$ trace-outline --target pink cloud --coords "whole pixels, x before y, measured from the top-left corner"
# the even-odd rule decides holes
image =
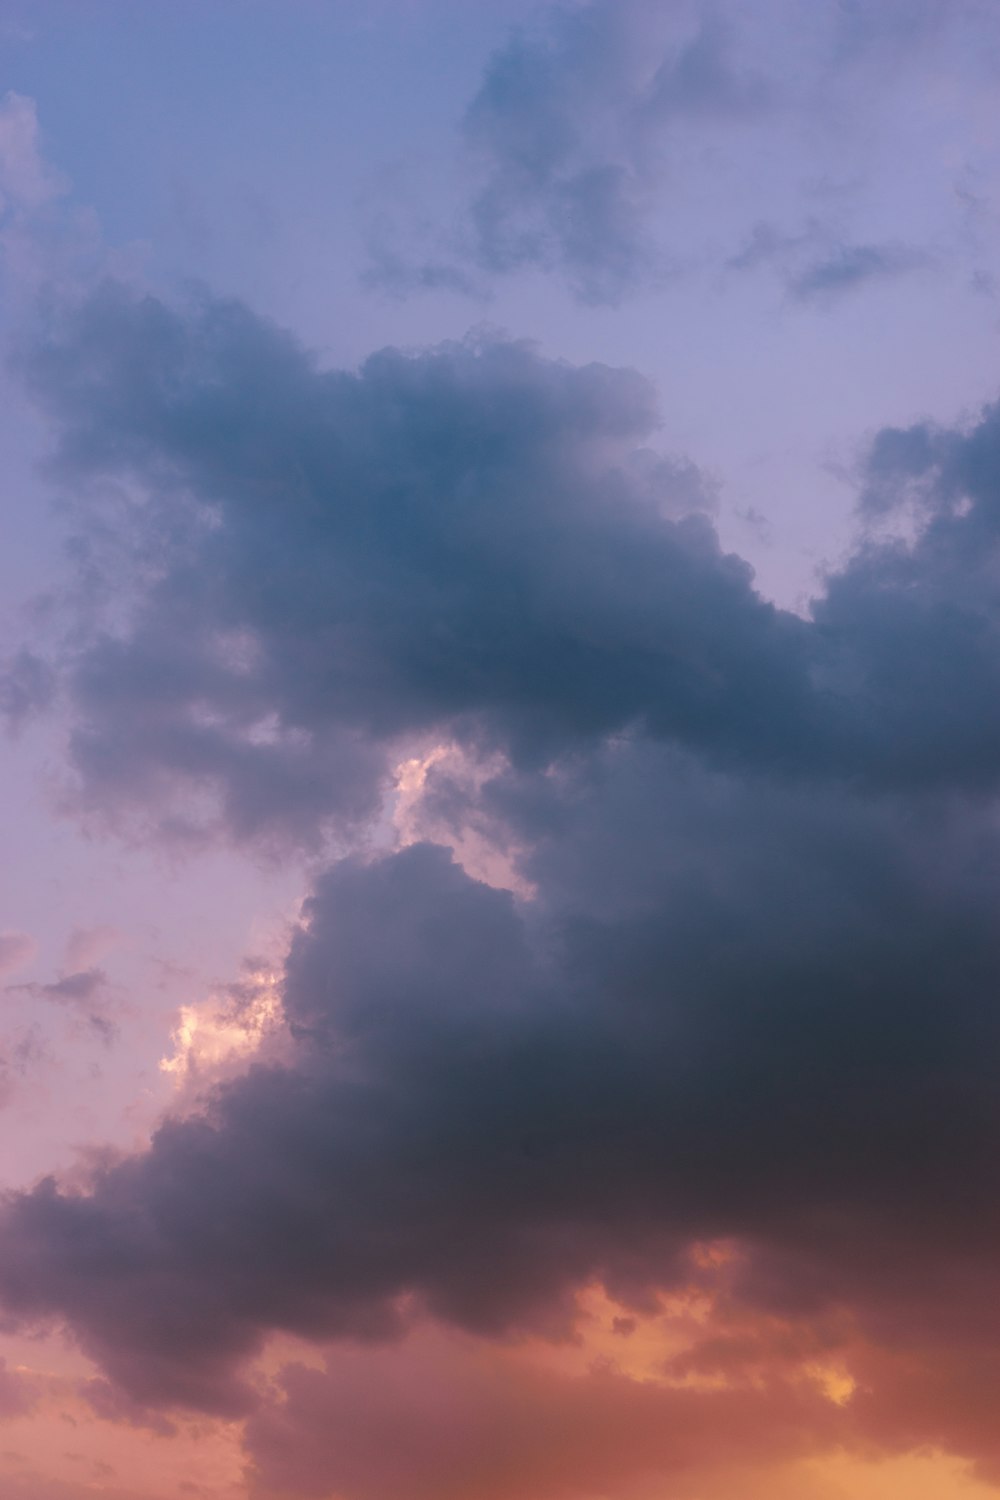
[[[36,941],[28,933],[17,931],[6,931],[0,934],[0,976],[12,972],[22,967],[34,959],[38,951]]]
[[[123,934],[116,928],[106,923],[91,927],[77,927],[72,930],[65,944],[65,967],[68,972],[77,972],[92,969],[110,951],[121,943]]]

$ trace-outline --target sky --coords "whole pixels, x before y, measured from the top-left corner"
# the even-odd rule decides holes
[[[0,0],[0,1496],[20,1500],[984,1500],[1000,1497],[1000,1214],[1000,925],[1000,12],[987,0]]]

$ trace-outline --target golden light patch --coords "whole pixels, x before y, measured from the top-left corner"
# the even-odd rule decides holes
[[[686,1383],[671,1379],[665,1369],[666,1362],[687,1350],[700,1334],[713,1309],[711,1299],[698,1287],[659,1296],[655,1311],[641,1314],[612,1298],[601,1283],[595,1282],[582,1287],[577,1294],[573,1337],[559,1343],[534,1338],[517,1345],[520,1355],[535,1365],[565,1376],[583,1376],[598,1366],[608,1366],[631,1379],[665,1385]]]
[[[178,1088],[195,1075],[201,1077],[224,1068],[233,1062],[245,1061],[259,1050],[265,1038],[280,1025],[283,1013],[277,974],[268,970],[253,971],[241,987],[239,998],[214,996],[203,1002],[180,1007],[178,1024],[171,1033],[172,1053],[159,1061],[160,1071],[173,1077]]]
[[[809,1378],[814,1380],[829,1400],[840,1406],[847,1405],[857,1388],[857,1383],[843,1366],[809,1363],[803,1366],[803,1373]]]
[[[806,1497],[815,1495],[822,1500],[997,1500],[1000,1490],[975,1478],[966,1463],[942,1453],[921,1453],[872,1462],[843,1455],[809,1461],[795,1467],[801,1484],[799,1493]]]
[[[731,1312],[722,1313],[713,1292],[701,1283],[659,1295],[654,1310],[641,1314],[613,1299],[601,1283],[590,1283],[577,1292],[573,1337],[558,1343],[533,1338],[517,1345],[519,1356],[537,1366],[565,1376],[581,1376],[602,1365],[633,1380],[706,1393],[749,1388],[764,1390],[777,1378],[790,1384],[805,1383],[818,1389],[833,1405],[846,1406],[858,1386],[842,1356],[817,1357],[816,1340],[793,1325],[771,1318],[734,1318]],[[696,1264],[721,1270],[739,1254],[736,1246],[698,1246]],[[684,1358],[715,1342],[736,1348],[735,1358],[722,1351],[717,1364]]]
[[[456,860],[471,878],[526,898],[534,895],[534,887],[517,871],[517,848],[499,846],[483,827],[472,826],[466,819],[460,829],[434,817],[424,803],[428,780],[435,768],[440,768],[459,786],[477,796],[485,782],[500,771],[506,763],[496,755],[484,761],[474,760],[454,744],[436,744],[420,754],[401,761],[395,769],[392,811],[392,821],[400,848],[427,838],[451,848]]]

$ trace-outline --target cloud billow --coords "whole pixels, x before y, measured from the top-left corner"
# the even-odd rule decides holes
[[[390,768],[414,742],[457,745],[478,778],[432,766],[414,819],[424,840],[398,852],[349,854],[318,875],[281,978],[288,1052],[218,1086],[199,1113],[166,1118],[146,1152],[99,1164],[87,1194],[46,1183],[6,1199],[0,1218],[0,1299],[15,1318],[63,1318],[128,1401],[244,1414],[258,1402],[243,1369],[271,1332],[378,1342],[421,1316],[487,1338],[567,1330],[579,1286],[597,1279],[638,1316],[658,1291],[708,1277],[694,1249],[721,1240],[741,1248],[723,1276],[728,1307],[762,1320],[849,1317],[859,1368],[875,1372],[850,1417],[857,1442],[901,1432],[920,1380],[878,1364],[915,1348],[931,1383],[959,1360],[978,1370],[995,1321],[997,1106],[1000,850],[991,810],[1000,766],[996,568],[1000,446],[995,408],[961,432],[925,427],[879,435],[865,470],[866,537],[803,619],[760,598],[746,563],[722,553],[706,514],[710,488],[687,461],[635,459],[657,425],[650,386],[632,372],[566,365],[500,339],[373,357],[358,374],[323,371],[295,342],[235,304],[206,301],[180,312],[112,287],[55,326],[25,367],[59,434],[57,471],[87,512],[115,484],[131,493],[126,544],[87,563],[121,570],[119,615],[60,663],[84,805],[118,810],[156,800],[161,830],[174,828],[192,788],[213,792],[219,825],[230,837],[310,844],[319,829],[370,834]],[[521,896],[475,881],[442,845],[445,830],[466,828],[509,856]],[[985,1422],[963,1427],[942,1384],[947,1442],[984,1463],[1000,1460]],[[257,1416],[261,1454],[277,1445],[274,1410]],[[326,1399],[289,1376],[302,1401]],[[884,531],[900,511],[905,538]]]
[[[802,623],[756,596],[748,566],[722,552],[704,513],[710,492],[691,465],[666,460],[645,469],[631,459],[656,425],[652,389],[635,373],[547,361],[527,346],[490,340],[409,357],[389,350],[372,357],[358,376],[323,372],[292,341],[235,305],[209,303],[185,315],[109,288],[31,359],[34,385],[62,427],[61,476],[78,487],[110,479],[141,487],[145,499],[130,516],[145,580],[127,624],[83,645],[69,673],[78,713],[73,752],[87,796],[148,805],[173,786],[214,786],[232,831],[247,837],[279,828],[305,838],[327,815],[349,820],[370,814],[389,750],[403,736],[442,730],[494,745],[518,758],[541,760],[636,722],[741,757],[774,754],[805,687]],[[117,552],[109,561],[108,588],[116,589]]]
[[[61,323],[27,361],[32,383],[60,430],[59,477],[83,495],[113,486],[142,495],[119,522],[125,538],[102,557],[82,522],[88,561],[121,604],[103,632],[78,637],[64,673],[76,714],[72,750],[84,806],[161,811],[162,827],[224,826],[235,838],[313,843],[329,822],[347,829],[372,816],[400,745],[430,735],[543,766],[624,731],[682,744],[720,765],[894,785],[989,789],[1000,770],[1000,728],[993,484],[999,458],[995,415],[935,443],[948,449],[945,468],[920,440],[882,436],[872,451],[869,489],[906,495],[923,483],[922,519],[914,542],[871,539],[833,576],[806,620],[760,598],[747,563],[722,551],[707,516],[711,489],[688,461],[636,462],[658,422],[652,388],[635,372],[549,361],[526,345],[490,339],[408,355],[386,349],[353,374],[323,371],[293,340],[236,304],[205,301],[185,311],[110,286]]]
[[[543,894],[527,906],[469,878],[440,847],[420,844],[372,863],[349,858],[320,878],[287,961],[283,992],[295,1052],[283,1065],[261,1065],[218,1089],[205,1115],[164,1122],[147,1153],[99,1168],[88,1196],[66,1195],[49,1182],[7,1201],[0,1230],[0,1295],[21,1318],[62,1316],[112,1378],[141,1403],[197,1405],[232,1415],[254,1403],[238,1371],[269,1331],[378,1340],[401,1332],[414,1307],[481,1336],[569,1325],[573,1289],[596,1275],[624,1302],[643,1308],[654,1290],[691,1284],[690,1244],[726,1235],[750,1250],[730,1278],[729,1297],[765,1315],[823,1316],[846,1302],[869,1337],[951,1351],[968,1343],[966,1290],[948,1283],[947,1265],[960,1252],[974,1276],[988,1276],[997,1251],[991,1163],[1000,1125],[995,1110],[998,850],[974,817],[914,828],[893,805],[759,788],[650,748],[613,754],[596,775],[563,782],[528,865]],[[523,786],[506,788],[507,817],[515,824]]]

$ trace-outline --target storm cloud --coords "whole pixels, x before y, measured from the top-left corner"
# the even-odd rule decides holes
[[[230,302],[177,310],[113,287],[58,321],[24,366],[60,437],[53,471],[84,511],[116,505],[120,534],[83,558],[116,582],[116,613],[58,662],[84,807],[156,804],[164,833],[188,816],[192,789],[216,798],[210,815],[230,836],[319,846],[324,830],[360,845],[317,876],[281,975],[286,1047],[216,1087],[196,1113],[165,1118],[147,1151],[99,1163],[86,1193],[49,1181],[6,1199],[0,1221],[0,1299],[18,1321],[63,1320],[130,1409],[187,1406],[253,1418],[261,1469],[288,1478],[287,1434],[301,1409],[341,1399],[309,1375],[288,1375],[291,1403],[279,1416],[245,1375],[271,1333],[378,1345],[429,1319],[479,1339],[568,1336],[580,1287],[598,1282],[639,1318],[666,1292],[700,1288],[740,1330],[689,1354],[690,1368],[739,1370],[774,1325],[841,1330],[826,1342],[877,1375],[836,1440],[904,1447],[907,1418],[948,1368],[981,1368],[995,1320],[997,1102],[1000,855],[994,800],[1000,757],[997,570],[998,416],[991,407],[963,431],[921,427],[878,435],[864,470],[860,545],[803,617],[762,600],[746,563],[721,551],[708,517],[712,489],[688,459],[649,455],[657,419],[650,387],[633,372],[566,365],[497,338],[371,358],[358,374],[325,371],[287,336]],[[475,777],[431,763],[412,819],[421,842],[391,851],[374,836],[399,756],[444,742]],[[655,1466],[660,1420],[685,1424],[686,1396],[625,1393],[620,1421]],[[444,845],[463,828],[510,861],[519,894],[474,880]],[[943,1441],[967,1457],[993,1462],[986,1422],[950,1416]],[[834,1417],[794,1384],[776,1403],[824,1444]],[[588,1394],[555,1389],[553,1431],[586,1421]],[[759,1402],[732,1398],[750,1442]],[[382,1494],[377,1472],[356,1493]]]
[[[481,1337],[570,1331],[575,1289],[597,1278],[625,1305],[648,1310],[658,1292],[703,1286],[757,1317],[823,1321],[850,1309],[856,1339],[942,1356],[993,1336],[988,1300],[999,1232],[992,1200],[992,1167],[999,1131],[993,1084],[1000,1041],[993,997],[1000,956],[993,917],[1000,878],[995,837],[979,818],[905,813],[890,799],[819,798],[703,770],[664,751],[619,747],[579,779],[528,778],[536,844],[527,866],[543,894],[526,903],[470,879],[440,846],[418,845],[373,862],[348,858],[321,877],[289,954],[282,988],[294,1055],[220,1087],[202,1115],[163,1123],[148,1153],[101,1168],[88,1195],[67,1195],[50,1182],[7,1201],[0,1237],[0,1291],[9,1310],[29,1320],[65,1317],[88,1353],[137,1401],[240,1413],[257,1400],[238,1372],[269,1332],[381,1341],[428,1315]],[[737,1261],[706,1270],[693,1250],[720,1239],[742,1247]],[[515,826],[524,785],[493,789]]]
[[[453,739],[478,755],[499,752],[521,766],[550,766],[626,731],[688,748],[714,765],[889,786],[988,791],[1000,770],[996,483],[1000,449],[995,409],[960,433],[880,434],[870,455],[864,515],[877,522],[909,514],[919,492],[916,536],[874,527],[802,618],[761,598],[745,561],[722,550],[708,516],[713,489],[687,458],[648,453],[659,422],[653,390],[636,372],[548,360],[528,345],[490,338],[409,354],[385,349],[355,374],[323,370],[297,343],[238,304],[207,299],[180,310],[112,285],[55,324],[24,362],[36,393],[58,424],[57,474],[82,505],[81,563],[115,602],[103,625],[75,634],[61,674],[75,714],[71,748],[80,806],[156,818],[168,833],[224,828],[236,839],[317,844],[325,826],[355,828],[375,813],[402,745]]]
[[[208,302],[184,315],[111,287],[73,317],[31,360],[33,384],[63,428],[59,474],[76,488],[139,485],[142,501],[117,514],[117,537],[103,564],[108,590],[132,610],[79,650],[68,677],[78,708],[72,751],[87,797],[147,805],[177,786],[213,788],[237,836],[277,830],[306,839],[328,815],[349,822],[371,814],[390,748],[404,737],[443,730],[536,763],[636,722],[743,758],[779,753],[780,725],[806,717],[802,623],[757,597],[747,564],[722,552],[705,514],[711,491],[691,463],[668,457],[649,465],[632,458],[656,427],[654,392],[636,373],[546,360],[526,345],[487,340],[409,356],[386,349],[355,375],[322,371],[291,339],[234,304]]]

